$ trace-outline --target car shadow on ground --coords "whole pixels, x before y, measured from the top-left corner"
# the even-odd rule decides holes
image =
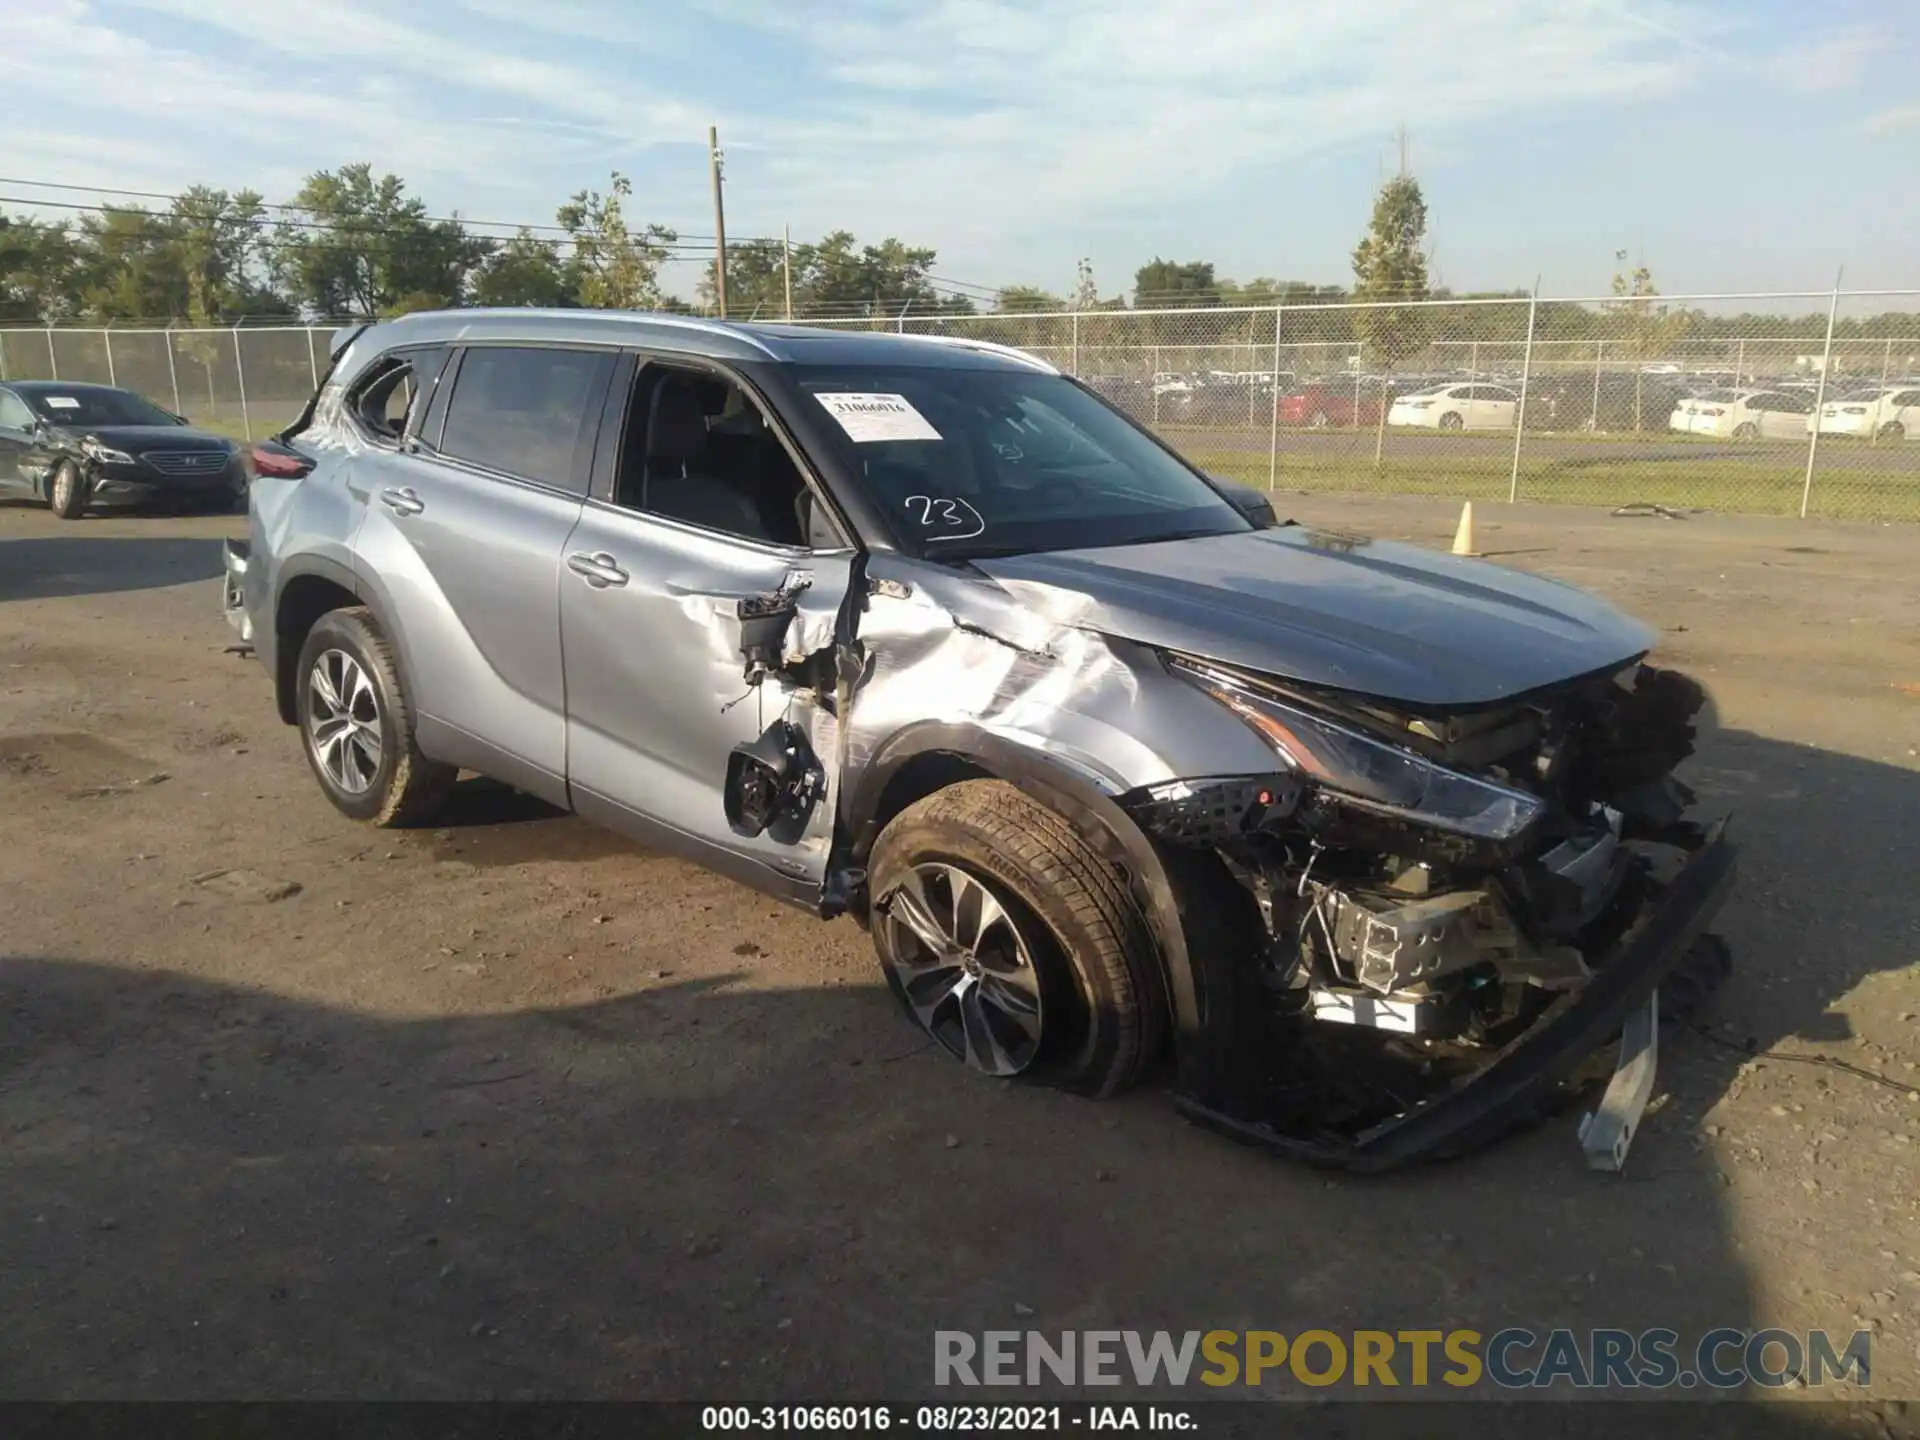
[[[931,1396],[935,1329],[1327,1330],[1666,1326],[1683,1333],[1787,1323],[1750,1279],[1751,1233],[1717,1146],[1701,1144],[1702,1113],[1735,1085],[1742,1054],[1678,1033],[1663,1054],[1664,1104],[1640,1135],[1625,1176],[1586,1174],[1564,1121],[1449,1165],[1363,1181],[1290,1166],[1187,1127],[1150,1091],[1105,1106],[961,1075],[902,1022],[879,984],[771,990],[744,973],[647,986],[594,1003],[420,1018],[369,1014],[113,960],[55,956],[0,960],[0,1123],[9,1137],[8,1184],[0,1190],[0,1317],[7,1396],[540,1398],[565,1395],[784,1401],[797,1396]],[[1905,961],[1917,776],[1898,768],[1727,731],[1709,740],[1691,773],[1712,808],[1738,810],[1746,870],[1725,924],[1739,964],[1712,1023],[1757,1049],[1836,1044],[1831,1005]],[[1828,1414],[1774,1413],[1763,1433],[1831,1434]],[[291,937],[281,958],[294,991],[304,955]],[[1795,1320],[1846,1330],[1844,1311]]]
[[[81,534],[70,536],[0,538],[0,600],[39,600],[149,589],[216,579],[224,573],[221,539],[172,536],[103,537]],[[210,610],[216,603],[216,596],[209,595]]]

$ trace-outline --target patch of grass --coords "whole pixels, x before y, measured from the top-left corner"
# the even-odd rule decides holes
[[[1608,506],[1644,502],[1733,513],[1798,516],[1805,470],[1797,453],[1757,450],[1751,460],[1679,456],[1557,459],[1522,455],[1517,498],[1523,501]],[[1433,453],[1410,457],[1386,455],[1377,468],[1368,454],[1291,451],[1279,455],[1277,488],[1344,493],[1431,495],[1467,500],[1505,500],[1509,494],[1511,462],[1507,456]],[[1877,472],[1866,468],[1816,469],[1808,513],[1823,518],[1920,520],[1920,472]],[[1209,472],[1262,487],[1269,481],[1267,454],[1176,446],[1192,463]]]

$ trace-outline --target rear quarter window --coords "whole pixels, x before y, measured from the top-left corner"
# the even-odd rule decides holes
[[[465,351],[454,381],[439,442],[439,452],[531,481],[585,494],[594,428],[613,363],[612,353],[551,347],[474,346]]]

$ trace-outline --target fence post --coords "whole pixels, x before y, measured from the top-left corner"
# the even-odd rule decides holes
[[[54,346],[54,330],[49,326],[45,331],[49,360],[50,378],[57,382],[60,378],[58,369],[57,356]]]
[[[317,391],[319,387],[320,381],[314,338],[314,327],[308,326],[305,333],[312,377],[313,388]]]
[[[913,298],[909,295],[896,321],[896,333],[903,334],[907,314],[913,302]]]
[[[1529,300],[1527,339],[1523,355],[1523,364],[1510,475],[1509,504],[1517,503],[1518,478],[1524,432],[1531,366],[1534,345],[1539,283],[1538,279]]]
[[[1589,428],[1597,432],[1600,428],[1598,422],[1598,402],[1600,397],[1602,373],[1602,361],[1605,339],[1596,339],[1596,350],[1592,401],[1589,424]]]
[[[10,378],[6,361],[4,332],[0,332],[0,381],[4,381]]]
[[[165,344],[173,403],[173,409],[176,414],[184,414],[180,393],[175,354],[173,329],[170,324],[165,331]]]
[[[1150,385],[1150,392],[1152,396],[1152,423],[1157,428],[1160,423],[1160,394],[1158,380],[1160,369],[1160,347],[1156,344],[1151,347],[1152,353]]]
[[[111,320],[105,330],[104,339],[104,345],[110,386],[117,387],[117,374],[113,354]]]
[[[1277,447],[1278,415],[1281,389],[1278,379],[1280,371],[1281,345],[1281,334],[1284,310],[1284,305],[1276,305],[1274,312],[1274,335],[1272,373],[1270,387],[1271,395],[1268,491],[1274,490],[1277,482]]]
[[[232,331],[238,386],[242,413],[243,429],[246,440],[251,443],[252,439],[250,418],[244,374],[244,366],[240,341],[240,326],[236,322]]]
[[[1734,383],[1737,388],[1743,384],[1744,364],[1744,337],[1740,337],[1737,342]]]
[[[1820,375],[1816,390],[1801,503],[1799,517],[1804,519],[1808,516],[1811,488],[1820,433],[1820,417],[1828,377],[1832,364],[1832,345],[1840,291],[1839,286],[1844,273],[1843,267],[1836,279],[1830,302]]]

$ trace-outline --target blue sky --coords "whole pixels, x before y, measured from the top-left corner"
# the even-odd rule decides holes
[[[1821,288],[1844,263],[1849,285],[1920,286],[1920,16],[1912,0],[1157,0],[416,0],[17,0],[0,50],[6,177],[168,191],[199,180],[284,198],[308,171],[362,158],[404,175],[436,213],[547,223],[560,199],[620,168],[635,181],[635,215],[710,235],[705,127],[722,127],[730,233],[814,237],[833,227],[936,246],[941,275],[976,284],[1070,288],[1082,254],[1111,294],[1150,256],[1214,260],[1222,274],[1347,282],[1349,254],[1404,122],[1430,205],[1440,278],[1457,289],[1532,285],[1563,295],[1604,290],[1618,248],[1644,256],[1666,291]]]

